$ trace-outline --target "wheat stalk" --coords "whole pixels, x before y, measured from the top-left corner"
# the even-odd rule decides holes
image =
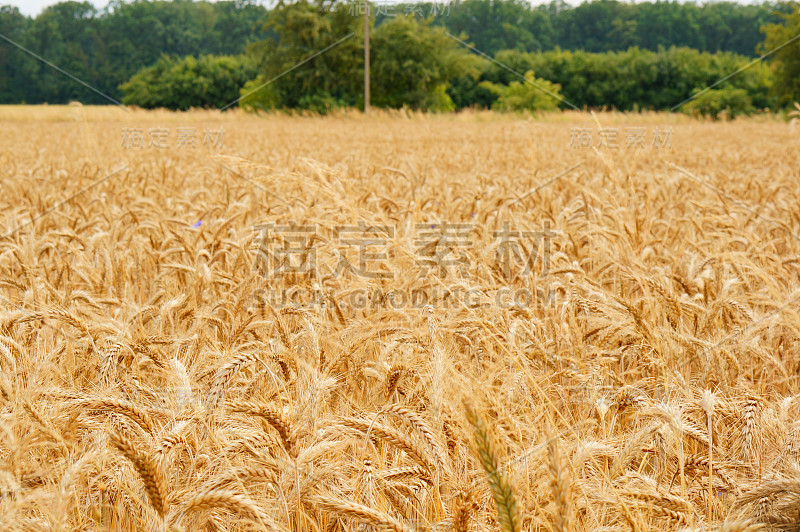
[[[485,423],[482,418],[471,405],[465,404],[467,419],[472,427],[476,448],[481,465],[488,477],[490,489],[497,508],[498,521],[503,532],[519,532],[521,524],[518,513],[516,498],[508,481],[499,469],[499,464]]]

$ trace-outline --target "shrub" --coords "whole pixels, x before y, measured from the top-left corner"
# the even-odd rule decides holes
[[[695,115],[706,116],[717,119],[723,116],[730,118],[734,118],[740,115],[745,115],[753,113],[755,109],[752,104],[752,100],[745,89],[737,88],[728,87],[720,89],[713,89],[702,92],[695,91],[696,97],[682,107],[682,111],[688,114]]]
[[[543,79],[536,78],[531,70],[525,73],[525,82],[512,81],[508,86],[482,81],[481,86],[487,88],[498,96],[497,101],[492,105],[492,109],[503,111],[529,111],[552,110],[557,108],[560,101],[560,86]]]
[[[119,86],[123,94],[123,103],[146,108],[167,108],[173,110],[186,110],[193,107],[214,107],[221,108],[235,101],[240,95],[240,89],[258,74],[254,62],[244,56],[217,56],[205,55],[198,58],[187,56],[182,58],[171,56],[163,56],[154,64],[139,71],[127,82]]]

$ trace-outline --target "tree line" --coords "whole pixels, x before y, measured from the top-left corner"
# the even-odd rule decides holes
[[[461,0],[449,4],[376,2],[372,4],[373,105],[444,111],[469,107],[489,107],[501,110],[565,108],[670,109],[694,93],[699,95],[681,109],[710,115],[747,113],[769,107],[777,108],[800,98],[798,69],[800,42],[794,42],[771,55],[772,64],[758,63],[710,90],[702,90],[749,63],[756,54],[768,52],[800,31],[800,10],[792,3],[745,5],[728,2],[704,4],[665,2],[629,4],[611,0],[595,0],[572,7],[560,0],[534,7],[521,0]],[[90,103],[109,103],[109,98],[144,107],[222,107],[240,98],[239,104],[250,109],[307,109],[320,112],[363,104],[363,3],[352,1],[320,0],[279,3],[272,11],[246,0],[216,2],[116,0],[100,11],[87,2],[63,2],[47,8],[36,18],[23,17],[15,8],[0,7],[0,34],[94,87],[84,87],[0,37],[0,103],[64,103],[72,99]],[[313,53],[331,47],[325,53],[308,60]],[[288,75],[280,74],[304,61]]]
[[[452,33],[466,33],[477,48],[492,56],[502,50],[545,51],[557,48],[574,51],[603,52],[626,50],[631,47],[654,51],[660,48],[685,47],[707,52],[724,51],[754,57],[758,44],[764,39],[760,31],[762,26],[780,21],[779,13],[791,13],[791,5],[784,3],[743,4],[727,1],[703,3],[664,1],[629,3],[612,0],[598,0],[585,2],[573,7],[560,0],[533,7],[523,0],[507,1],[465,0],[450,6],[449,10],[436,9],[435,23],[444,26]]]
[[[123,97],[119,86],[127,81],[139,70],[156,62],[163,56],[238,55],[244,52],[248,44],[267,38],[268,34],[262,29],[268,14],[266,9],[251,2],[227,1],[213,3],[184,0],[150,2],[138,0],[130,3],[114,0],[100,11],[88,2],[68,1],[49,6],[34,18],[23,16],[16,7],[0,6],[0,34],[86,83],[109,97],[119,100]],[[0,103],[65,103],[72,100],[96,104],[111,103],[104,96],[78,83],[4,39],[0,38]]]

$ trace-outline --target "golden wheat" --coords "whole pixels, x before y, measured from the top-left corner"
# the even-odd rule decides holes
[[[267,530],[343,532],[361,527],[434,531],[796,530],[800,508],[800,289],[799,138],[779,118],[766,115],[728,122],[699,121],[682,115],[565,112],[532,118],[479,112],[431,116],[413,112],[335,113],[330,116],[150,111],[76,107],[0,107],[0,356],[0,530]],[[571,147],[576,128],[618,132],[618,146]],[[626,136],[639,127],[672,131],[671,147],[628,145]],[[172,132],[170,149],[147,146],[148,133],[159,128]],[[204,130],[224,128],[224,146],[206,146]],[[133,129],[145,136],[143,147],[124,147],[123,132]],[[178,146],[177,129],[195,131],[196,146]]]

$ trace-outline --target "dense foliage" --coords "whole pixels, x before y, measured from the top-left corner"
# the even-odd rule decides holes
[[[263,7],[243,1],[193,2],[186,0],[168,1],[137,1],[130,3],[112,1],[104,10],[98,10],[88,2],[67,1],[48,7],[35,18],[23,17],[15,7],[0,6],[0,33],[79,79],[111,98],[118,99],[122,97],[119,86],[144,67],[152,65],[163,55],[178,56],[212,54],[232,55],[242,53],[249,43],[263,40],[268,35],[262,28],[267,12]],[[78,100],[84,103],[111,103],[108,98],[78,83],[15,46],[0,37],[0,103],[65,103],[71,100]]]
[[[238,99],[240,87],[257,75],[257,70],[252,60],[243,56],[214,56],[204,55],[197,58],[190,56],[182,58],[164,56],[152,66],[141,70],[127,82],[121,86],[124,94],[123,103],[137,105],[144,108],[166,107],[171,109],[186,110],[192,107],[208,107],[223,108]]]
[[[780,47],[800,30],[800,12],[794,3],[742,5],[727,1],[704,4],[665,2],[630,4],[612,0],[597,0],[572,7],[560,0],[533,7],[522,0],[463,0],[451,3],[372,4],[372,105],[443,111],[467,107],[491,107],[504,110],[549,108],[557,103],[562,108],[673,109],[695,93],[702,98],[681,110],[711,115],[748,113],[765,107],[786,106],[800,97],[800,39]],[[0,103],[122,102],[147,107],[185,108],[223,106],[241,96],[241,105],[254,109],[293,108],[320,112],[363,104],[363,6],[356,1],[309,0],[278,4],[271,11],[248,0],[218,2],[115,0],[100,11],[87,2],[66,1],[47,8],[35,18],[22,16],[16,8],[0,6]],[[756,52],[763,54],[777,48],[768,65],[759,62],[718,86],[714,83],[748,64]],[[534,72],[538,79],[525,80],[526,72]]]
[[[595,53],[558,50],[539,53],[527,53],[511,50],[501,51],[495,58],[501,64],[486,62],[486,68],[478,79],[463,78],[451,86],[450,93],[459,108],[474,105],[476,101],[482,105],[492,105],[495,95],[483,93],[480,99],[477,95],[485,85],[484,81],[506,84],[521,80],[521,73],[532,71],[538,76],[561,86],[562,107],[615,108],[619,110],[650,109],[668,110],[680,104],[695,92],[711,85],[748,64],[750,60],[746,57],[728,53],[709,54],[686,48],[672,48],[655,52],[633,48],[623,52]],[[770,69],[762,63],[757,63],[732,77],[716,88],[730,87],[745,90],[751,105],[756,108],[770,107],[773,102],[771,97],[772,75]]]
[[[759,51],[764,54],[774,51],[774,60],[776,77],[775,92],[780,104],[788,104],[793,101],[800,101],[800,5],[795,4],[794,9],[791,13],[783,14],[781,24],[772,24],[764,28],[766,38],[763,44],[759,46]]]
[[[501,50],[542,51],[557,48],[595,52],[615,51],[635,47],[656,51],[660,47],[688,47],[707,52],[727,51],[752,56],[763,37],[759,32],[762,25],[780,21],[774,11],[789,12],[787,5],[766,3],[745,5],[734,2],[682,3],[665,1],[630,3],[613,0],[595,0],[572,7],[561,0],[533,7],[524,0],[489,1],[483,0],[464,0],[449,6],[444,12],[436,9],[436,22],[447,27],[453,33],[465,32],[478,49],[492,55]],[[435,12],[430,9],[423,11],[425,15]]]
[[[495,95],[497,99],[491,108],[501,111],[551,110],[557,108],[561,99],[559,95],[561,87],[546,80],[536,78],[531,70],[525,74],[523,81],[512,81],[507,85],[496,84],[485,80],[480,85]]]
[[[263,70],[260,78],[242,88],[243,106],[256,109],[285,108],[307,109],[322,112],[339,107],[363,105],[363,18],[354,14],[353,5],[339,4],[329,8],[302,2],[276,8],[271,14],[268,26],[277,37],[251,47],[252,53],[258,58]],[[456,107],[446,91],[449,80],[466,75],[479,76],[482,61],[446,35],[444,30],[408,16],[399,16],[385,21],[374,30],[371,37],[373,106],[382,107],[403,107],[439,111],[452,111]],[[315,56],[309,51],[325,49],[326,53]],[[280,76],[291,68],[291,75]]]

